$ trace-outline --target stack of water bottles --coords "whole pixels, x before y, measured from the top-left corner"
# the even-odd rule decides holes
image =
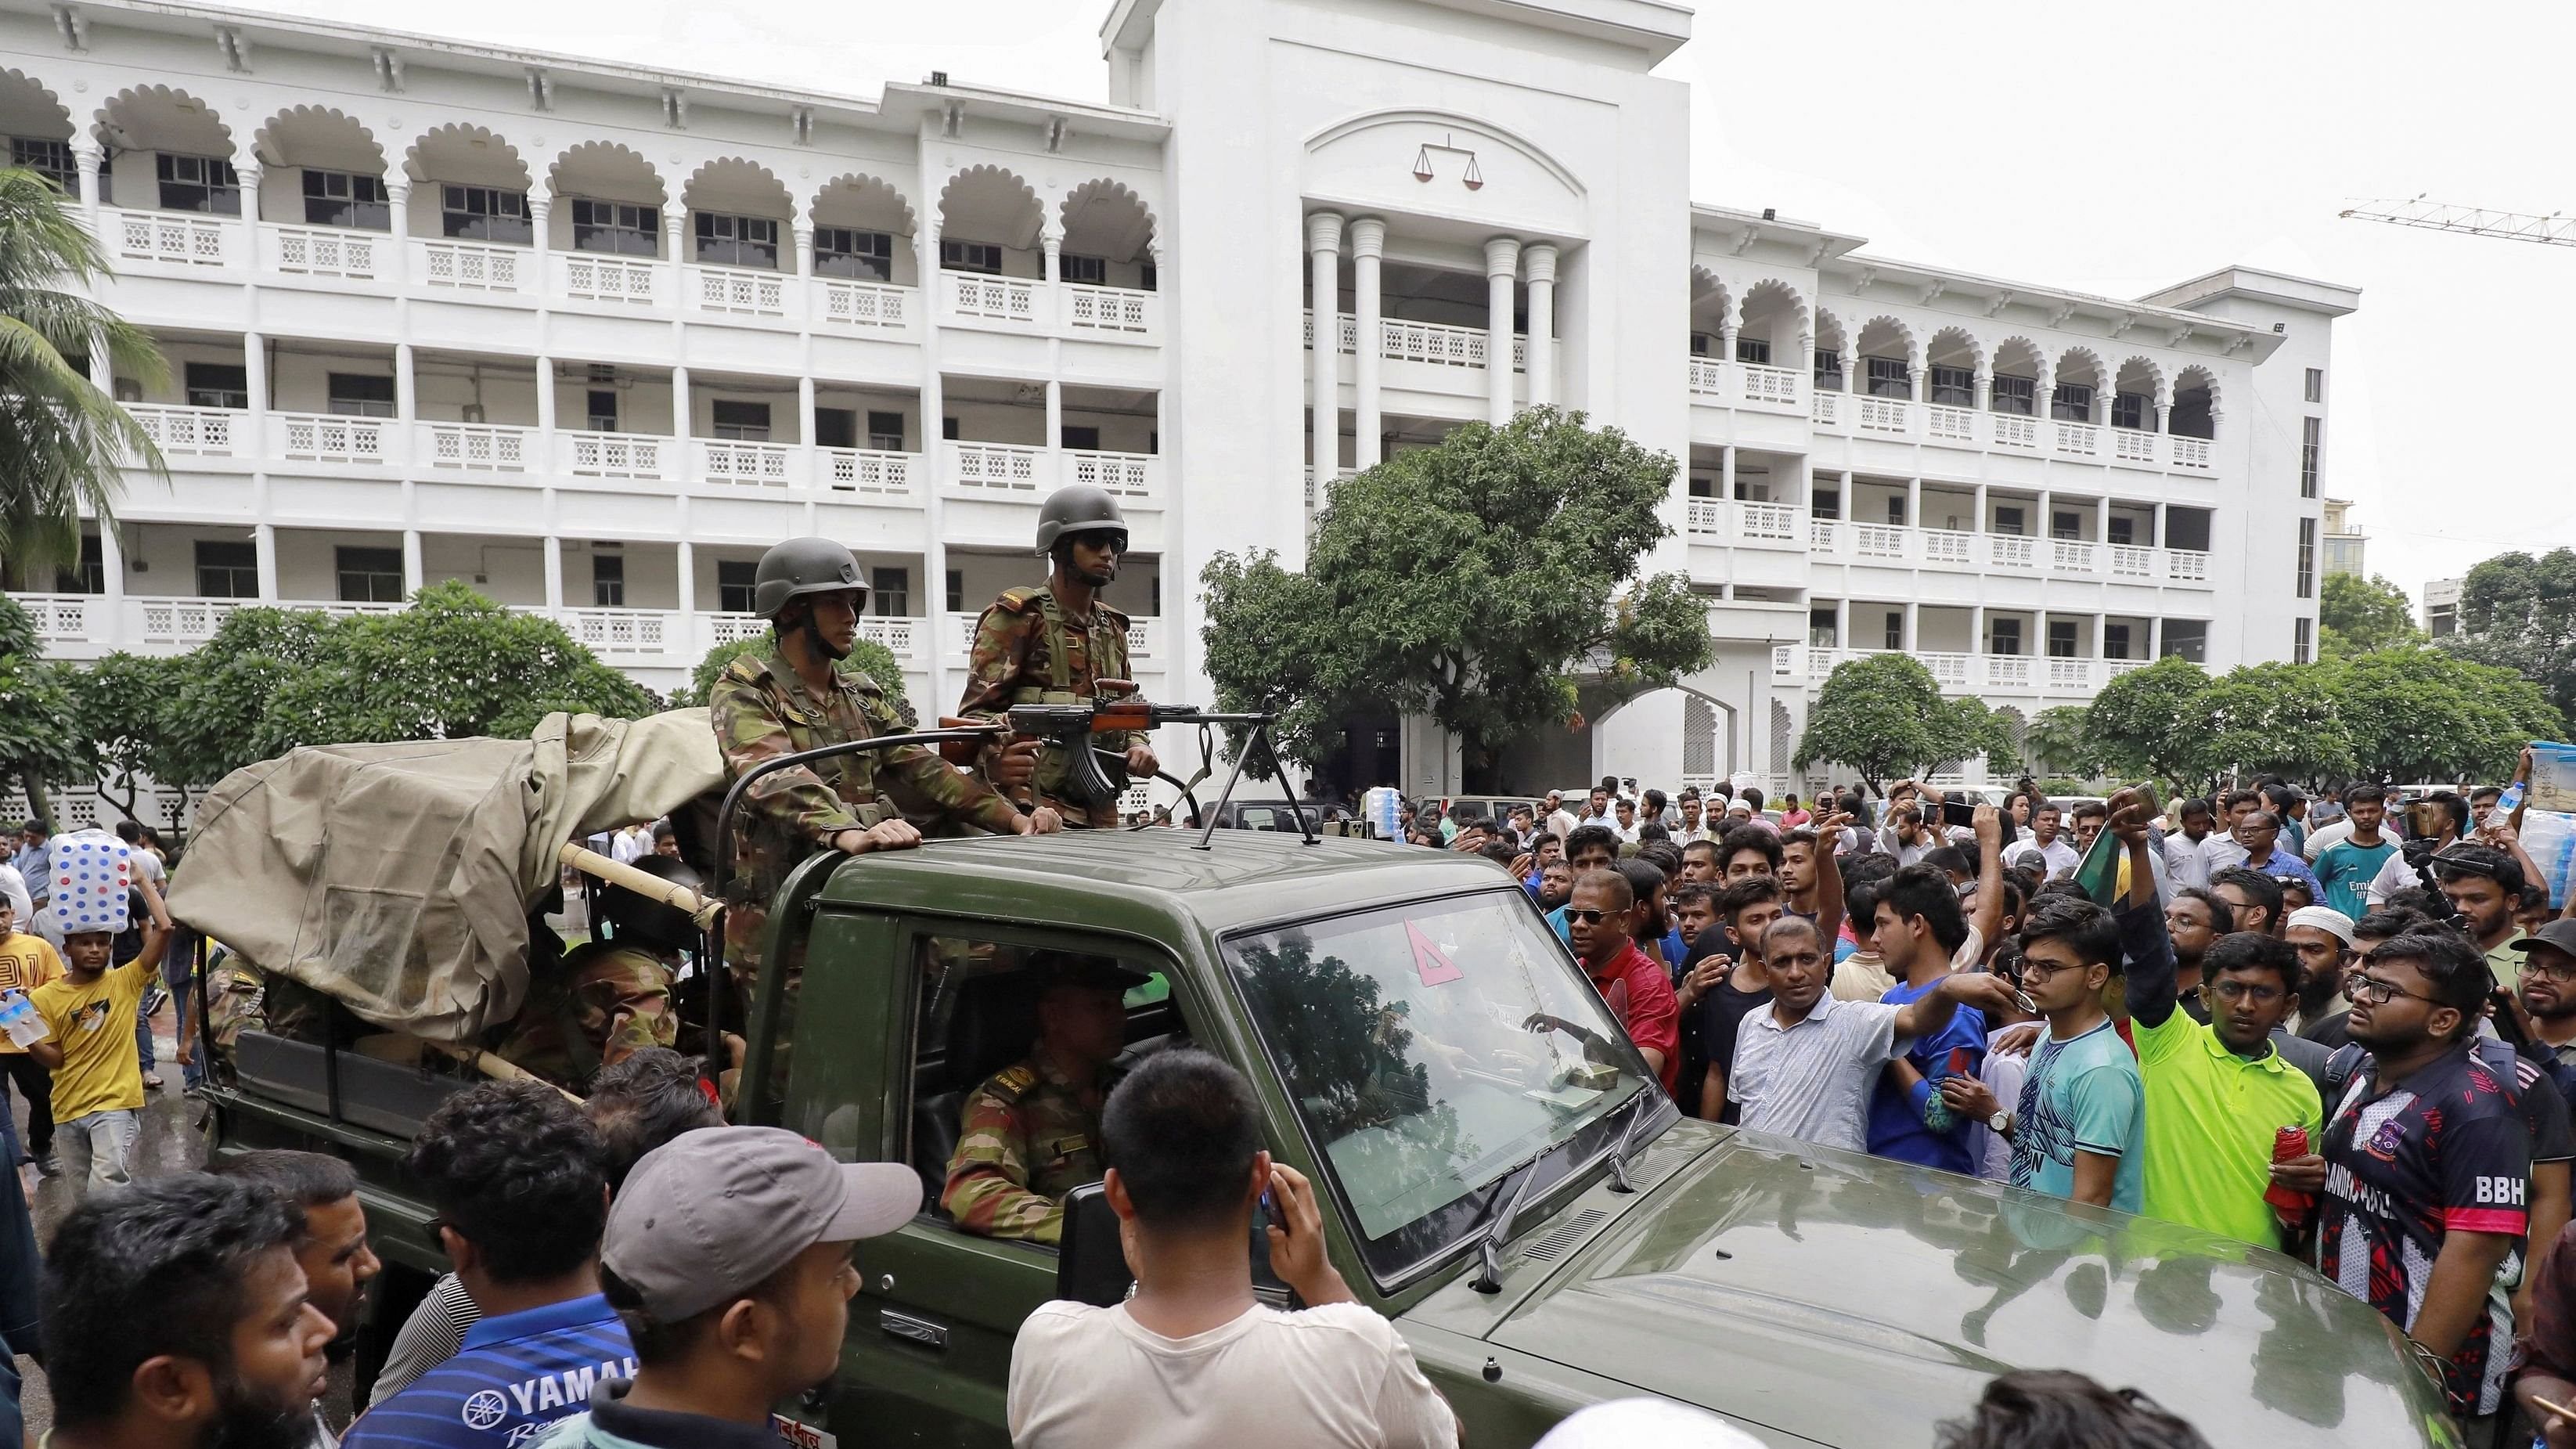
[[[2576,888],[2576,745],[2550,742],[2533,742],[2533,765],[2526,798],[2522,784],[2511,785],[2496,810],[2507,816],[2517,804],[2528,804],[2520,834],[2521,845],[2541,872],[2541,882],[2550,888],[2553,904],[2563,908]]]

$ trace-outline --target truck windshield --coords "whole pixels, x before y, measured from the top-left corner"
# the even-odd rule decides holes
[[[1601,1119],[1646,1086],[1646,1067],[1603,1002],[1516,891],[1426,902],[1309,922],[1230,939],[1227,959],[1283,1085],[1360,1229],[1373,1270],[1387,1276],[1437,1253],[1474,1227],[1511,1171]]]

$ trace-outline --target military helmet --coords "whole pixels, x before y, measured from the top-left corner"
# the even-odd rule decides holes
[[[1057,541],[1068,535],[1087,532],[1112,531],[1124,537],[1128,530],[1118,503],[1106,490],[1090,484],[1073,484],[1055,490],[1043,503],[1036,532],[1036,554],[1041,557],[1050,556]]]
[[[693,917],[678,907],[613,883],[605,883],[600,893],[600,910],[614,944],[660,950],[695,949],[700,937]],[[632,863],[636,870],[696,892],[704,892],[704,880],[698,871],[679,858],[660,855],[644,855]]]
[[[754,613],[774,621],[793,599],[807,595],[853,589],[865,594],[867,587],[854,556],[841,543],[818,537],[788,539],[768,548],[757,564],[753,596]]]

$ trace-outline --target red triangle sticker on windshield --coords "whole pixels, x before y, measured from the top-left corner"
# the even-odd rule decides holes
[[[1424,986],[1435,986],[1462,979],[1464,974],[1414,923],[1407,921],[1406,928],[1418,977]]]

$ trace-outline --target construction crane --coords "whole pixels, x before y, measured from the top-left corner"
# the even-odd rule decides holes
[[[2339,213],[2344,218],[2553,245],[2576,246],[2576,219],[2554,212],[2544,217],[2429,201],[2422,194],[2410,200],[2361,200]]]

